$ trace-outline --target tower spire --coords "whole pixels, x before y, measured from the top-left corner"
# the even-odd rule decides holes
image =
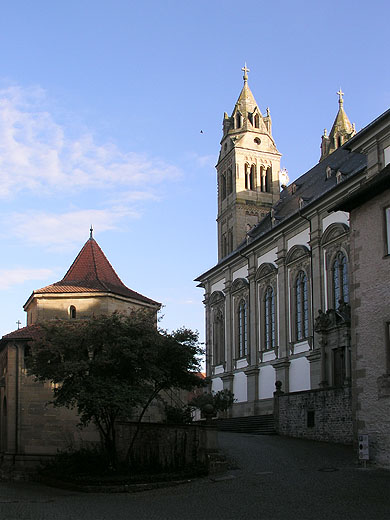
[[[344,100],[343,98],[344,94],[341,87],[337,93],[338,97],[339,108],[331,130],[328,136],[326,130],[322,136],[320,161],[336,150],[352,137],[356,132],[355,126],[351,124],[344,110],[343,105]]]
[[[93,227],[91,223],[90,232],[90,239],[93,239]]]

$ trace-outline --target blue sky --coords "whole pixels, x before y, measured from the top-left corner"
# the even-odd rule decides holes
[[[216,262],[216,185],[215,166],[219,150],[223,111],[231,113],[242,86],[241,68],[246,60],[250,69],[249,84],[262,112],[270,106],[275,140],[291,181],[318,162],[320,139],[325,126],[329,131],[338,108],[336,91],[341,87],[345,93],[345,111],[358,130],[390,107],[390,76],[388,34],[389,6],[387,1],[356,2],[276,1],[247,0],[244,4],[227,0],[191,1],[57,0],[3,0],[0,19],[0,292],[2,305],[0,335],[15,329],[17,319],[26,324],[22,306],[33,290],[61,279],[88,237],[91,222],[95,229],[95,237],[125,285],[165,304],[162,326],[172,330],[184,324],[204,334],[202,292],[192,280]]]

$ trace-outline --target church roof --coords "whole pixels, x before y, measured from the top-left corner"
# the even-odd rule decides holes
[[[124,285],[99,246],[92,235],[85,244],[72,264],[62,280],[37,290],[33,292],[32,296],[38,294],[100,292],[110,293],[126,297],[144,303],[159,306],[159,303],[142,295],[139,293],[130,289]]]
[[[7,340],[30,340],[34,339],[38,337],[40,328],[36,325],[31,325],[16,330],[3,336],[0,341]]]
[[[366,167],[367,159],[365,155],[354,152],[350,152],[343,147],[338,149],[303,175],[290,184],[290,186],[282,191],[280,199],[273,207],[273,211],[260,221],[248,234],[250,243],[262,236],[282,222],[304,210],[313,203],[332,190],[335,189],[339,182],[356,174],[361,171]],[[270,218],[274,219],[273,223]]]

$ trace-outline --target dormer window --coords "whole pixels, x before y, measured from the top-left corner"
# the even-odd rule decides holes
[[[72,305],[69,308],[69,315],[70,319],[76,319],[76,307]]]
[[[341,182],[342,180],[342,173],[339,169],[336,174],[336,180],[337,184]]]
[[[241,126],[241,114],[239,113],[237,113],[235,117],[236,124],[235,126],[236,128],[240,128]]]
[[[291,186],[291,193],[293,194],[295,193],[297,189],[297,186],[294,182]]]
[[[304,200],[301,196],[298,201],[300,211],[302,209],[303,209],[304,204]]]
[[[327,166],[326,171],[326,177],[327,179],[331,178],[332,174],[332,170],[330,166]]]

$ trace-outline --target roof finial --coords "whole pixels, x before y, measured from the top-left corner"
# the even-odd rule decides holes
[[[250,72],[250,69],[247,68],[246,61],[245,64],[243,68],[241,69],[244,73],[243,79],[245,83],[248,79],[248,77],[247,73]]]
[[[90,232],[90,239],[93,239],[93,227],[91,223]]]
[[[339,90],[337,93],[339,96],[339,102],[340,106],[343,105],[343,97],[342,97],[344,94],[341,89],[341,86]]]

